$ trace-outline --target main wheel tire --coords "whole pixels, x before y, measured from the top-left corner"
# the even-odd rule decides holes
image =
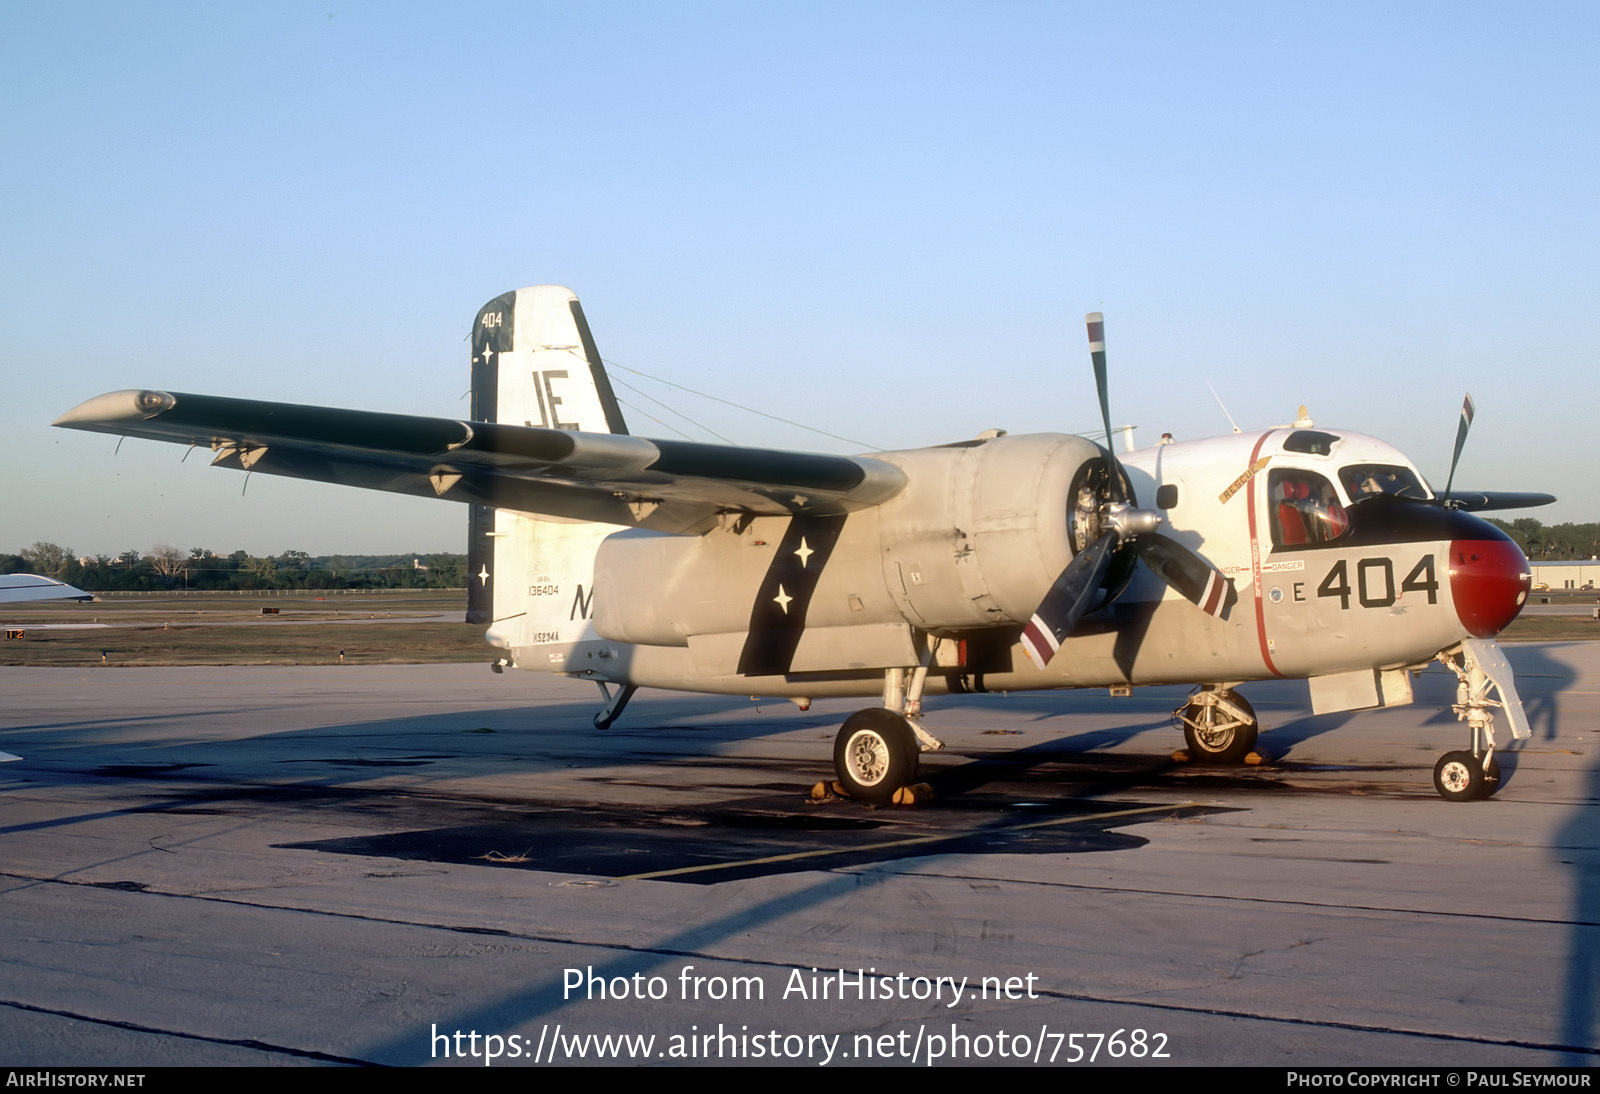
[[[845,722],[837,735],[834,750],[834,762],[839,782],[852,798],[874,804],[884,804],[891,801],[896,790],[915,781],[919,764],[920,749],[915,734],[904,717],[885,708],[873,708],[856,713]]]
[[[1486,789],[1486,775],[1481,760],[1469,751],[1451,751],[1440,757],[1434,768],[1434,784],[1439,795],[1449,801],[1470,801],[1483,797]]]
[[[1253,709],[1246,699],[1236,693],[1229,692],[1227,698],[1249,716],[1247,725],[1228,727],[1222,724],[1231,720],[1216,706],[1198,702],[1192,703],[1184,710],[1183,727],[1191,761],[1224,765],[1239,764],[1255,748],[1259,727]]]

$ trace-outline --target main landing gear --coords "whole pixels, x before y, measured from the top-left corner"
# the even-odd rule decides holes
[[[926,675],[926,663],[913,669],[892,669],[885,671],[884,706],[860,711],[848,718],[837,735],[834,750],[834,763],[839,786],[849,797],[871,804],[886,804],[895,799],[896,791],[915,784],[921,752],[941,750],[944,744],[917,725]]]
[[[897,790],[915,782],[919,765],[920,745],[909,722],[905,717],[886,708],[873,708],[858,712],[847,719],[837,735],[834,750],[834,763],[839,783],[850,797],[873,804],[885,804],[891,800]]]
[[[1254,750],[1260,725],[1251,705],[1228,684],[1202,685],[1174,714],[1175,721],[1182,726],[1191,761],[1222,765],[1239,764]]]
[[[1514,695],[1508,697],[1497,680],[1490,676],[1482,662],[1500,657],[1497,649],[1488,644],[1468,643],[1439,655],[1438,660],[1458,676],[1457,701],[1453,707],[1459,721],[1467,723],[1470,735],[1470,749],[1446,752],[1437,762],[1433,772],[1434,785],[1440,796],[1450,801],[1469,801],[1492,797],[1501,786],[1501,767],[1495,754],[1494,713],[1495,708],[1506,710],[1514,736],[1520,736],[1510,703],[1521,703]],[[1491,690],[1500,692],[1500,701],[1490,698]]]

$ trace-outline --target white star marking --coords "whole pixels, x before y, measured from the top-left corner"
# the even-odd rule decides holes
[[[787,614],[787,606],[794,598],[786,595],[781,583],[778,590],[778,595],[773,598],[779,605],[785,614]]]
[[[806,568],[809,556],[815,552],[808,547],[804,536],[799,547],[794,553],[800,558],[802,568]]]
[[[478,575],[481,584],[486,586],[487,581],[490,575],[485,563]]]

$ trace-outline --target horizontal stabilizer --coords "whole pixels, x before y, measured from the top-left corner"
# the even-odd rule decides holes
[[[1470,491],[1457,489],[1452,492],[1447,503],[1448,507],[1471,512],[1520,509],[1536,507],[1554,503],[1557,499],[1553,494],[1533,492],[1492,492]]]

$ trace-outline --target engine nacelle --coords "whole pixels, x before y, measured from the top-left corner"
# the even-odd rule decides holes
[[[1099,536],[1100,487],[1104,484],[1105,460],[1098,447],[1079,436],[1045,434],[1000,438],[964,446],[885,455],[906,470],[909,487],[879,509],[884,581],[905,619],[923,630],[938,631],[1026,622],[1072,556]]]
[[[1032,435],[998,438],[932,449],[874,454],[904,469],[909,483],[900,494],[879,506],[839,517],[764,517],[690,538],[630,530],[607,537],[596,556],[594,623],[598,633],[611,641],[686,647],[695,636],[750,632],[777,567],[790,576],[782,585],[783,610],[802,611],[805,629],[898,626],[939,633],[1026,622],[1071,557],[1099,535],[1099,491],[1106,468],[1100,448],[1076,435]]]

